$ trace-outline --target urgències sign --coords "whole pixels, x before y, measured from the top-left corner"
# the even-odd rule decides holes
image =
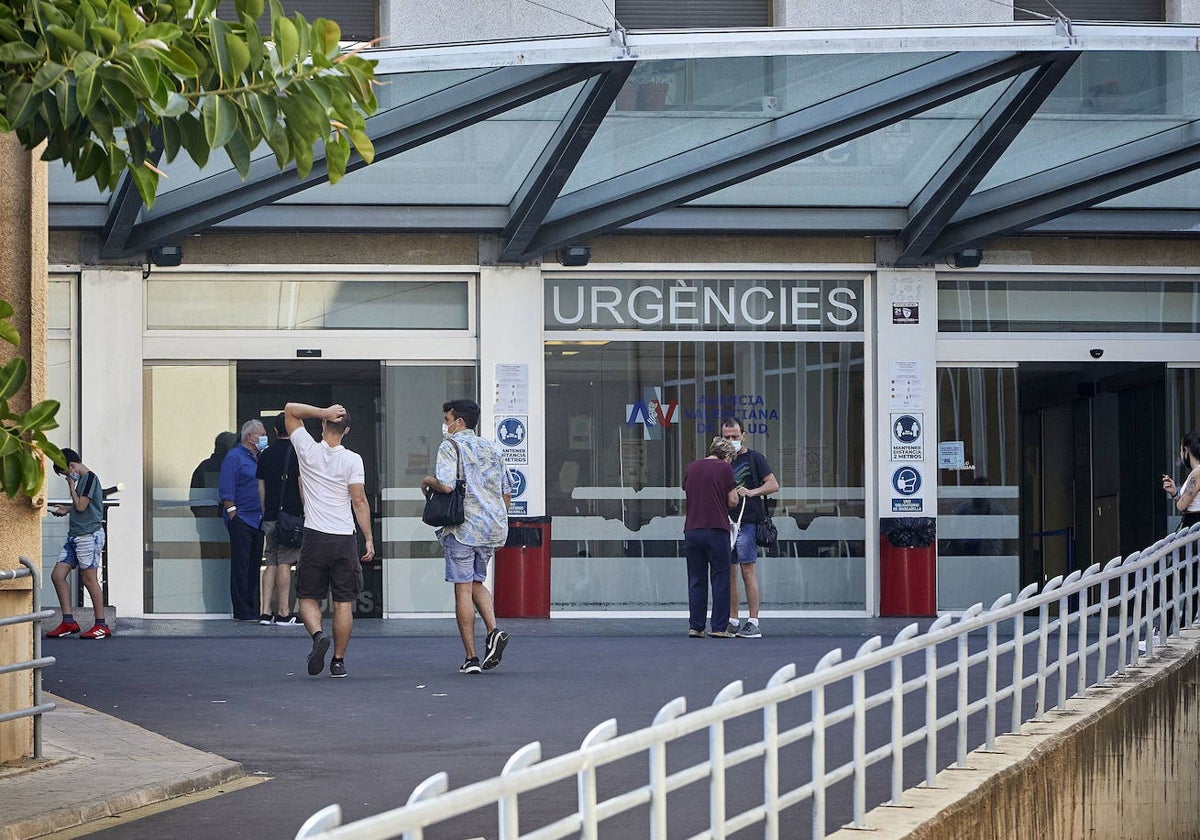
[[[546,280],[545,323],[546,330],[579,330],[588,329],[758,331],[854,331],[863,329],[860,310],[863,282],[855,278],[682,279],[662,278],[599,278]]]

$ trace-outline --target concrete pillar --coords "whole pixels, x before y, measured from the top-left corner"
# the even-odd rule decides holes
[[[1195,23],[1200,22],[1200,0],[1165,0],[1165,21],[1175,23]]]
[[[14,411],[23,411],[44,397],[46,380],[45,361],[48,226],[46,165],[20,147],[13,135],[0,133],[0,215],[0,297],[10,302],[16,311],[12,321],[22,338],[19,348],[0,342],[0,365],[21,354],[29,364],[30,374],[24,388],[8,402]],[[23,555],[40,563],[40,520],[43,513],[40,496],[34,503],[21,495],[12,500],[0,494],[0,569],[20,568],[18,557]],[[0,763],[32,754],[32,719],[24,718],[0,724]],[[0,675],[0,712],[26,707],[32,704],[32,677],[29,671]],[[32,624],[0,628],[0,664],[32,658]],[[0,583],[0,617],[29,613],[32,584],[29,578]]]

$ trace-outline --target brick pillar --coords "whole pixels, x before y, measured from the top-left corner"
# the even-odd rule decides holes
[[[0,231],[0,297],[11,303],[16,311],[12,321],[22,337],[18,349],[0,341],[0,365],[20,353],[29,364],[30,376],[22,391],[9,400],[11,409],[21,412],[44,397],[46,381],[45,358],[48,218],[46,165],[33,154],[23,150],[11,134],[0,134]],[[12,500],[0,493],[0,568],[19,568],[18,556],[24,555],[40,563],[42,500],[34,504],[22,495]],[[32,755],[32,719],[24,718],[0,724],[0,762]],[[0,675],[0,712],[28,706],[32,704],[32,679],[29,671]],[[32,626],[25,624],[0,628],[0,663],[28,660],[32,654]],[[29,613],[32,581],[26,578],[0,583],[0,616]]]

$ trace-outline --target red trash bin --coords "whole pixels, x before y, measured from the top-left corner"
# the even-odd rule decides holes
[[[936,555],[935,527],[933,518],[913,518],[881,521],[880,554],[880,615],[885,617],[934,616],[937,610]],[[899,545],[894,545],[893,534]]]
[[[506,618],[533,617],[550,618],[550,600],[551,517],[527,517],[509,520],[509,533],[505,546],[495,551],[494,607],[496,616]]]

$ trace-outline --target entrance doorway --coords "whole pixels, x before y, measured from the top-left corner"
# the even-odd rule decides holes
[[[321,407],[340,403],[350,412],[352,424],[345,442],[347,447],[362,456],[365,475],[365,491],[372,513],[372,537],[378,550],[383,546],[380,513],[380,443],[379,404],[381,389],[381,364],[377,361],[306,360],[301,362],[272,360],[268,361],[238,361],[237,366],[237,418],[260,417],[273,440],[272,425],[276,416],[287,402],[299,402]],[[364,587],[355,606],[355,617],[378,618],[383,616],[383,583],[382,562],[381,558],[363,566]],[[320,423],[308,420],[306,427],[316,440],[320,440]],[[360,535],[360,552],[363,546]]]
[[[1131,553],[1163,536],[1163,495],[1160,488],[1160,475],[1171,470],[1162,453],[1167,452],[1166,369],[1163,364],[1097,363],[1082,365],[1075,363],[1022,363],[1018,370],[1022,464],[1021,487],[1021,584],[1038,583]]]

